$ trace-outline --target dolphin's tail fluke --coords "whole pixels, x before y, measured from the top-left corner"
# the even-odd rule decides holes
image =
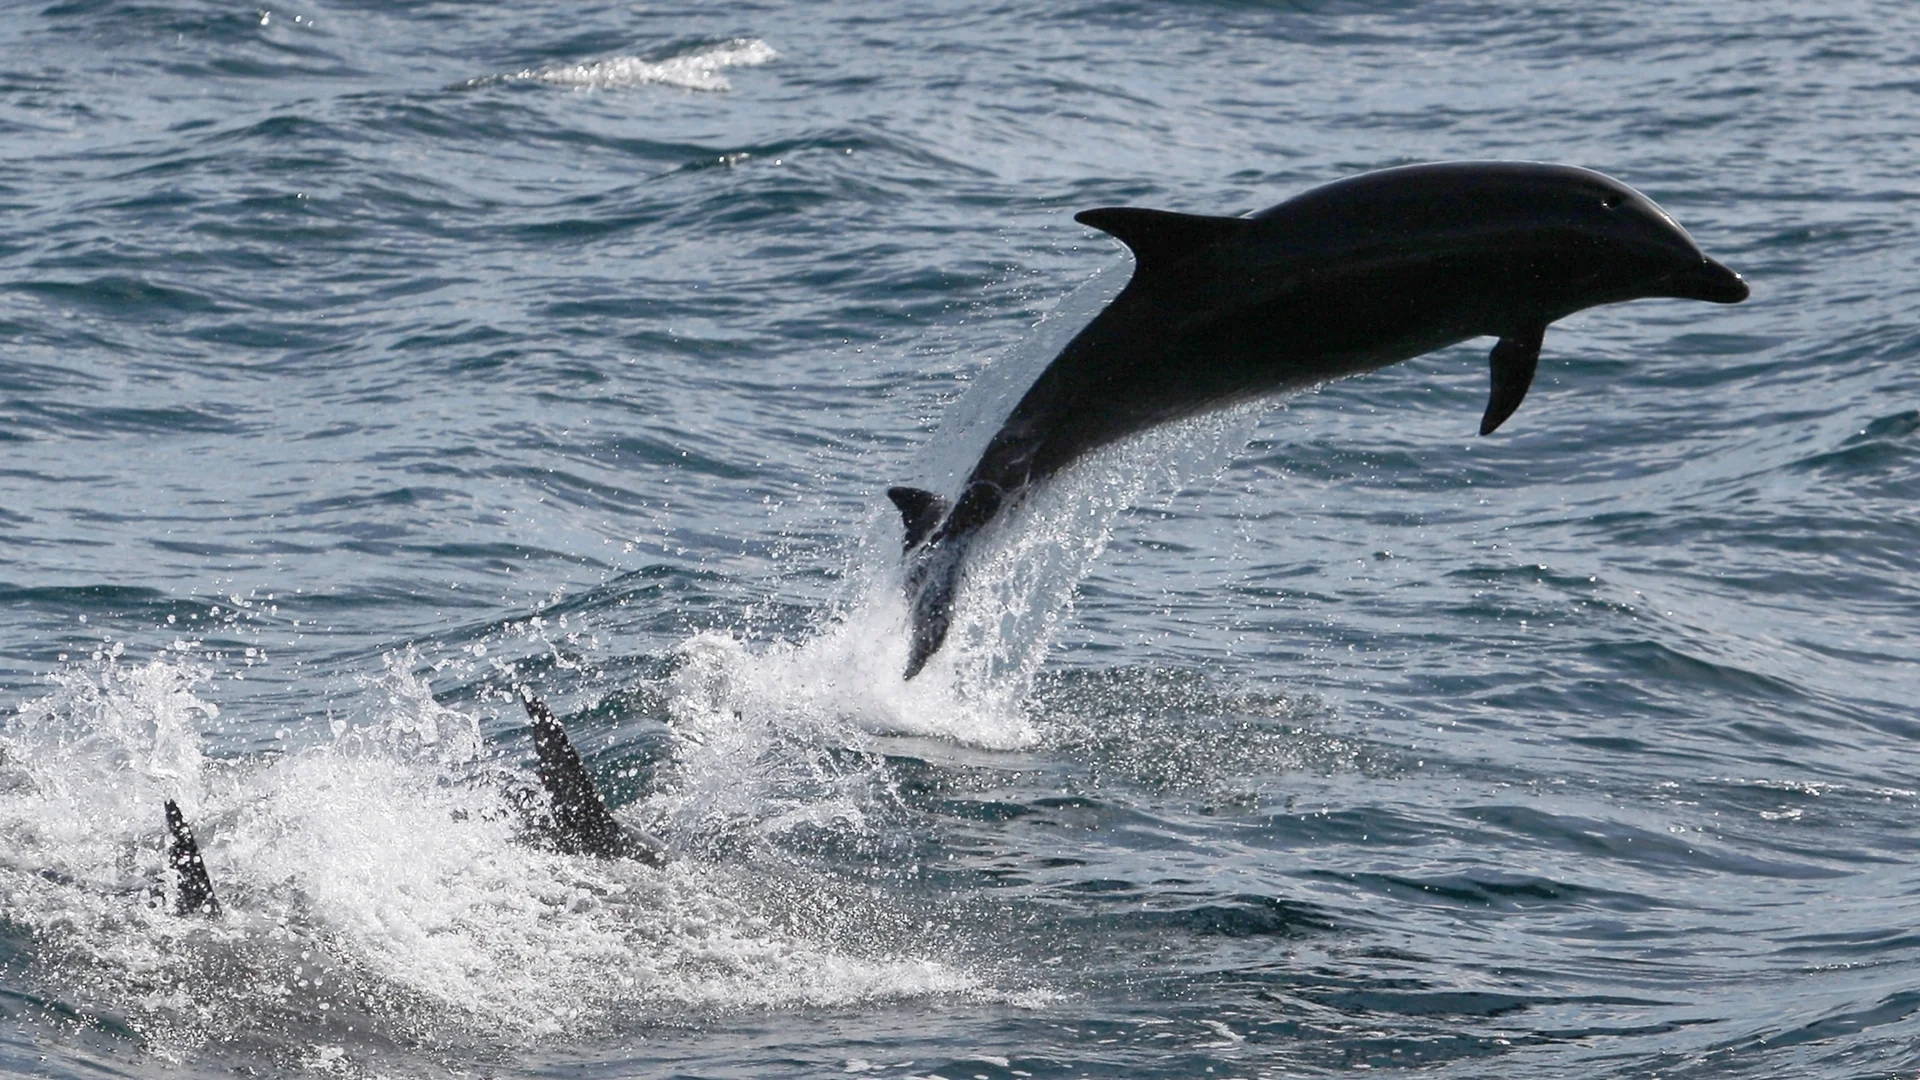
[[[536,774],[550,801],[552,824],[549,835],[555,847],[568,854],[585,854],[603,858],[630,857],[655,866],[666,862],[662,846],[651,837],[623,828],[611,814],[561,724],[545,703],[523,687],[519,693],[529,716],[537,758]]]
[[[222,911],[212,889],[210,877],[192,831],[175,801],[169,798],[165,803],[165,814],[169,836],[168,865],[175,872],[176,888],[175,914],[182,917],[195,914],[218,917]]]
[[[905,486],[888,488],[887,495],[901,513],[905,532],[903,550],[910,552],[924,542],[934,529],[947,514],[948,505],[945,499],[929,491]]]
[[[937,542],[926,547],[935,530],[948,515],[949,502],[931,491],[898,485],[887,490],[888,497],[900,511],[904,528],[903,551],[907,554],[906,591],[912,619],[912,630],[908,663],[904,677],[909,680],[916,676],[933,653],[941,647],[948,629],[952,596],[957,583],[960,544],[943,532]]]

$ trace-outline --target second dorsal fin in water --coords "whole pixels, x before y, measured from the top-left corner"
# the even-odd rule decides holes
[[[177,916],[201,914],[211,918],[219,917],[221,909],[212,887],[209,874],[193,833],[176,801],[169,799],[165,801],[165,814],[169,837],[167,862],[176,879],[176,897],[174,911]]]
[[[529,717],[536,754],[536,774],[550,801],[552,821],[550,838],[556,848],[570,854],[585,854],[602,858],[629,857],[654,865],[663,864],[666,856],[656,840],[623,828],[611,814],[564,729],[547,705],[524,687],[518,691]]]

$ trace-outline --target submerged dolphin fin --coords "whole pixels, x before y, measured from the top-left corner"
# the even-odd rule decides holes
[[[887,495],[901,513],[905,530],[904,550],[910,551],[922,543],[947,512],[948,506],[945,499],[929,491],[905,486],[888,488]]]
[[[519,691],[530,720],[537,759],[536,773],[550,800],[553,824],[552,839],[558,849],[569,854],[585,854],[603,858],[629,856],[656,866],[664,862],[664,853],[654,844],[628,833],[611,815],[559,721],[544,702],[523,687]]]
[[[170,839],[167,861],[176,876],[177,888],[175,914],[182,917],[194,914],[204,914],[210,917],[219,917],[221,910],[212,888],[209,875],[192,831],[175,801],[169,798],[165,803],[165,815]]]
[[[1530,327],[1518,335],[1500,338],[1490,353],[1491,379],[1491,393],[1479,430],[1482,436],[1492,433],[1517,409],[1530,387],[1536,370],[1545,330],[1545,324]]]
[[[1136,275],[1172,265],[1193,253],[1237,234],[1249,226],[1249,219],[1199,215],[1130,207],[1110,207],[1085,210],[1075,214],[1075,221],[1111,234],[1131,249],[1139,266]]]

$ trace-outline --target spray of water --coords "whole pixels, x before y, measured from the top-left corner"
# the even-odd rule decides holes
[[[332,741],[264,759],[224,763],[205,758],[197,735],[216,713],[195,691],[205,671],[164,657],[138,666],[109,656],[55,672],[49,693],[24,705],[0,737],[0,924],[32,938],[35,970],[13,976],[42,987],[61,1013],[130,1034],[165,1056],[214,1041],[252,1044],[265,1059],[288,1064],[335,1050],[354,1058],[387,1043],[483,1042],[586,1033],[741,1008],[816,1005],[979,990],[976,978],[924,954],[848,948],[768,918],[743,898],[765,888],[766,865],[682,857],[665,868],[561,854],[530,842],[500,788],[510,765],[486,756],[475,717],[435,702],[410,655],[398,654],[369,686],[369,716],[359,722],[336,721]],[[173,915],[161,805],[175,798],[194,822],[226,916],[219,921]],[[795,789],[794,812],[820,820],[837,811],[802,785]],[[686,800],[717,823],[689,839],[728,834],[727,805]],[[758,829],[778,827],[747,807]],[[700,663],[689,661],[684,678],[699,679]],[[689,711],[689,740],[702,729]]]
[[[892,508],[879,509],[852,555],[848,598],[825,626],[807,640],[752,653],[701,638],[689,643],[702,671],[727,672],[702,678],[705,727],[733,722],[835,726],[832,736],[856,741],[863,732],[894,732],[933,736],[993,749],[1030,746],[1039,736],[1028,714],[1034,676],[1071,613],[1077,585],[1097,562],[1124,510],[1213,477],[1252,435],[1263,408],[1250,406],[1154,430],[1090,457],[1036,489],[984,530],[971,549],[947,644],[923,673],[910,683],[902,680],[909,634],[901,577],[901,523]],[[1119,293],[1127,274],[1110,266],[1069,294],[1012,353],[986,365],[963,394],[945,407],[942,422],[916,461],[888,480],[951,495],[1021,396],[1073,335]]]

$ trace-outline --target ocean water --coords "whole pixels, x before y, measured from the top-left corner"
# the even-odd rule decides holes
[[[1920,268],[1920,9],[1889,3],[1116,2],[611,5],[76,0],[0,7],[0,1074],[25,1076],[1124,1077],[1913,1077],[1920,1068]],[[1653,300],[1583,312],[1550,328],[1538,382],[1499,434],[1478,439],[1487,340],[1263,407],[1162,431],[1089,462],[1037,496],[983,556],[950,648],[908,685],[890,484],[951,485],[1026,383],[1129,274],[1128,256],[1071,213],[1113,203],[1236,215],[1369,168],[1448,158],[1553,159],[1601,169],[1646,191],[1754,288],[1738,308]],[[505,794],[533,782],[519,684],[552,701],[620,816],[674,853],[662,869],[558,854],[523,842]],[[194,824],[226,915],[216,923],[168,914],[161,805],[172,797]]]

